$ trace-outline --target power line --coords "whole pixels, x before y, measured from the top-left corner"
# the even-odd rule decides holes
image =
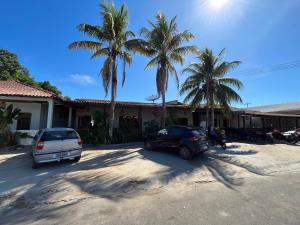
[[[250,69],[244,70],[237,72],[233,73],[236,75],[241,76],[247,76],[256,75],[273,72],[278,71],[286,70],[295,68],[299,68],[300,66],[300,60],[296,60],[294,61],[288,62],[275,65],[265,68]]]

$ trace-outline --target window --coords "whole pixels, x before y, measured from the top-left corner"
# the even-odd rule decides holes
[[[50,141],[63,140],[64,134],[65,136],[65,131],[47,131],[49,132],[44,132],[44,133],[41,138],[41,141]]]
[[[48,131],[43,134],[41,138],[41,141],[52,141],[61,140],[74,139],[78,139],[78,136],[76,132],[71,130],[72,131]]]
[[[170,128],[172,129],[168,129],[168,134],[172,136],[179,136],[183,134],[183,131],[181,129],[175,128]]]
[[[178,118],[177,121],[177,123],[175,124],[180,125],[187,126],[188,124],[188,119],[186,118]]]
[[[137,116],[120,116],[119,119],[119,128],[138,128],[139,126],[139,121]]]
[[[31,118],[31,113],[20,113],[19,117],[17,121],[17,130],[30,130]]]
[[[91,122],[91,116],[79,116],[78,121],[78,128],[81,129],[87,129],[92,125]]]
[[[66,131],[64,139],[78,139],[79,138],[76,132],[71,130],[72,131]]]

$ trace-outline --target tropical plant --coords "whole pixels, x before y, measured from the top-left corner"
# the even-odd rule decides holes
[[[149,21],[151,28],[142,28],[140,33],[145,39],[136,39],[129,41],[129,45],[134,51],[151,58],[145,69],[146,70],[157,65],[156,80],[157,93],[162,99],[161,126],[163,128],[165,127],[166,119],[166,108],[165,97],[168,85],[169,75],[174,75],[177,86],[179,88],[179,82],[177,73],[174,64],[178,63],[182,65],[184,62],[184,56],[190,53],[198,51],[196,46],[182,46],[183,43],[191,40],[194,36],[188,31],[178,32],[177,28],[176,17],[172,18],[169,22],[163,13],[159,13],[156,17],[156,21],[154,23]]]
[[[13,120],[17,120],[19,115],[21,111],[19,108],[13,108],[13,105],[11,104],[6,107],[0,107],[0,130],[3,131],[7,129],[9,125],[13,123]]]
[[[6,107],[0,107],[0,147],[9,145],[9,143],[11,143],[13,135],[9,132],[8,126],[13,123],[14,120],[17,120],[21,111],[19,108],[13,108],[13,105],[11,104]]]
[[[196,55],[199,62],[191,64],[183,70],[183,73],[188,74],[189,76],[182,85],[180,91],[180,95],[187,94],[184,100],[185,103],[190,103],[193,108],[199,107],[199,106],[202,101],[206,101],[206,126],[209,127],[209,108],[211,108],[211,121],[210,128],[214,129],[214,110],[215,106],[219,106],[226,112],[230,112],[230,102],[242,102],[241,96],[232,88],[242,89],[243,85],[242,82],[238,79],[227,77],[226,76],[232,69],[238,66],[242,62],[238,61],[228,62],[222,60],[225,50],[224,48],[216,57],[213,53],[212,50],[206,49]]]
[[[101,10],[101,14],[103,18],[103,22],[102,26],[85,24],[80,24],[77,29],[95,39],[95,41],[77,41],[69,45],[69,49],[85,49],[92,52],[91,60],[103,56],[105,59],[103,66],[100,71],[100,75],[101,75],[105,92],[107,96],[110,87],[111,95],[110,117],[109,121],[109,138],[112,139],[113,133],[113,127],[117,86],[118,79],[117,72],[117,61],[121,60],[123,64],[122,71],[123,69],[123,74],[122,85],[124,85],[126,76],[126,64],[132,64],[132,58],[128,51],[134,46],[132,45],[128,46],[128,39],[135,36],[133,32],[126,30],[128,25],[128,11],[124,4],[119,9],[112,3],[100,3]]]

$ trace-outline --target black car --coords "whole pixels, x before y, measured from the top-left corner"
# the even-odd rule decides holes
[[[148,136],[144,141],[145,149],[150,150],[159,149],[163,149],[168,150],[177,151],[182,158],[187,160],[193,158],[196,154],[205,152],[208,148],[208,144],[206,135],[202,132],[200,130],[185,126],[170,126],[157,132],[157,134]]]

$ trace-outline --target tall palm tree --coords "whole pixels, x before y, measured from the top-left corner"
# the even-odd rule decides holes
[[[109,121],[109,141],[112,141],[113,131],[113,127],[117,86],[118,77],[117,74],[117,61],[121,60],[123,64],[122,68],[123,74],[122,85],[124,85],[126,74],[126,64],[132,64],[132,58],[129,52],[130,48],[134,46],[132,43],[128,47],[128,39],[135,36],[133,32],[127,31],[128,21],[128,11],[124,4],[119,9],[112,3],[100,3],[101,10],[101,14],[103,18],[103,22],[102,26],[85,24],[81,24],[77,27],[79,31],[84,33],[95,39],[95,41],[78,41],[74,42],[69,45],[69,49],[85,49],[91,51],[91,60],[100,57],[105,57],[104,63],[100,71],[100,76],[102,77],[104,90],[107,96],[110,87],[111,95],[110,117]]]
[[[157,93],[162,99],[161,127],[164,128],[166,121],[166,108],[165,99],[168,83],[169,75],[174,75],[177,86],[178,88],[179,86],[178,76],[174,64],[178,63],[182,65],[184,62],[184,56],[189,53],[198,51],[195,46],[182,46],[182,43],[191,40],[194,36],[188,31],[178,32],[177,28],[176,17],[172,18],[170,22],[167,19],[163,13],[159,13],[156,17],[156,21],[154,22],[149,21],[151,28],[142,28],[140,33],[145,39],[137,39],[129,41],[129,46],[137,52],[151,58],[145,69],[146,70],[155,66],[157,67],[156,78]]]
[[[241,98],[233,88],[241,89],[243,86],[242,82],[238,79],[227,77],[226,76],[232,69],[238,66],[242,62],[238,61],[228,62],[222,60],[225,50],[224,48],[216,57],[211,50],[205,48],[205,50],[197,54],[198,63],[193,63],[184,69],[182,73],[188,74],[189,76],[182,85],[180,91],[180,95],[187,94],[184,100],[185,103],[190,103],[193,108],[198,107],[202,101],[206,101],[206,126],[209,127],[209,108],[211,108],[211,121],[210,128],[214,129],[214,108],[217,104],[226,111],[230,111],[230,102],[242,102]]]

